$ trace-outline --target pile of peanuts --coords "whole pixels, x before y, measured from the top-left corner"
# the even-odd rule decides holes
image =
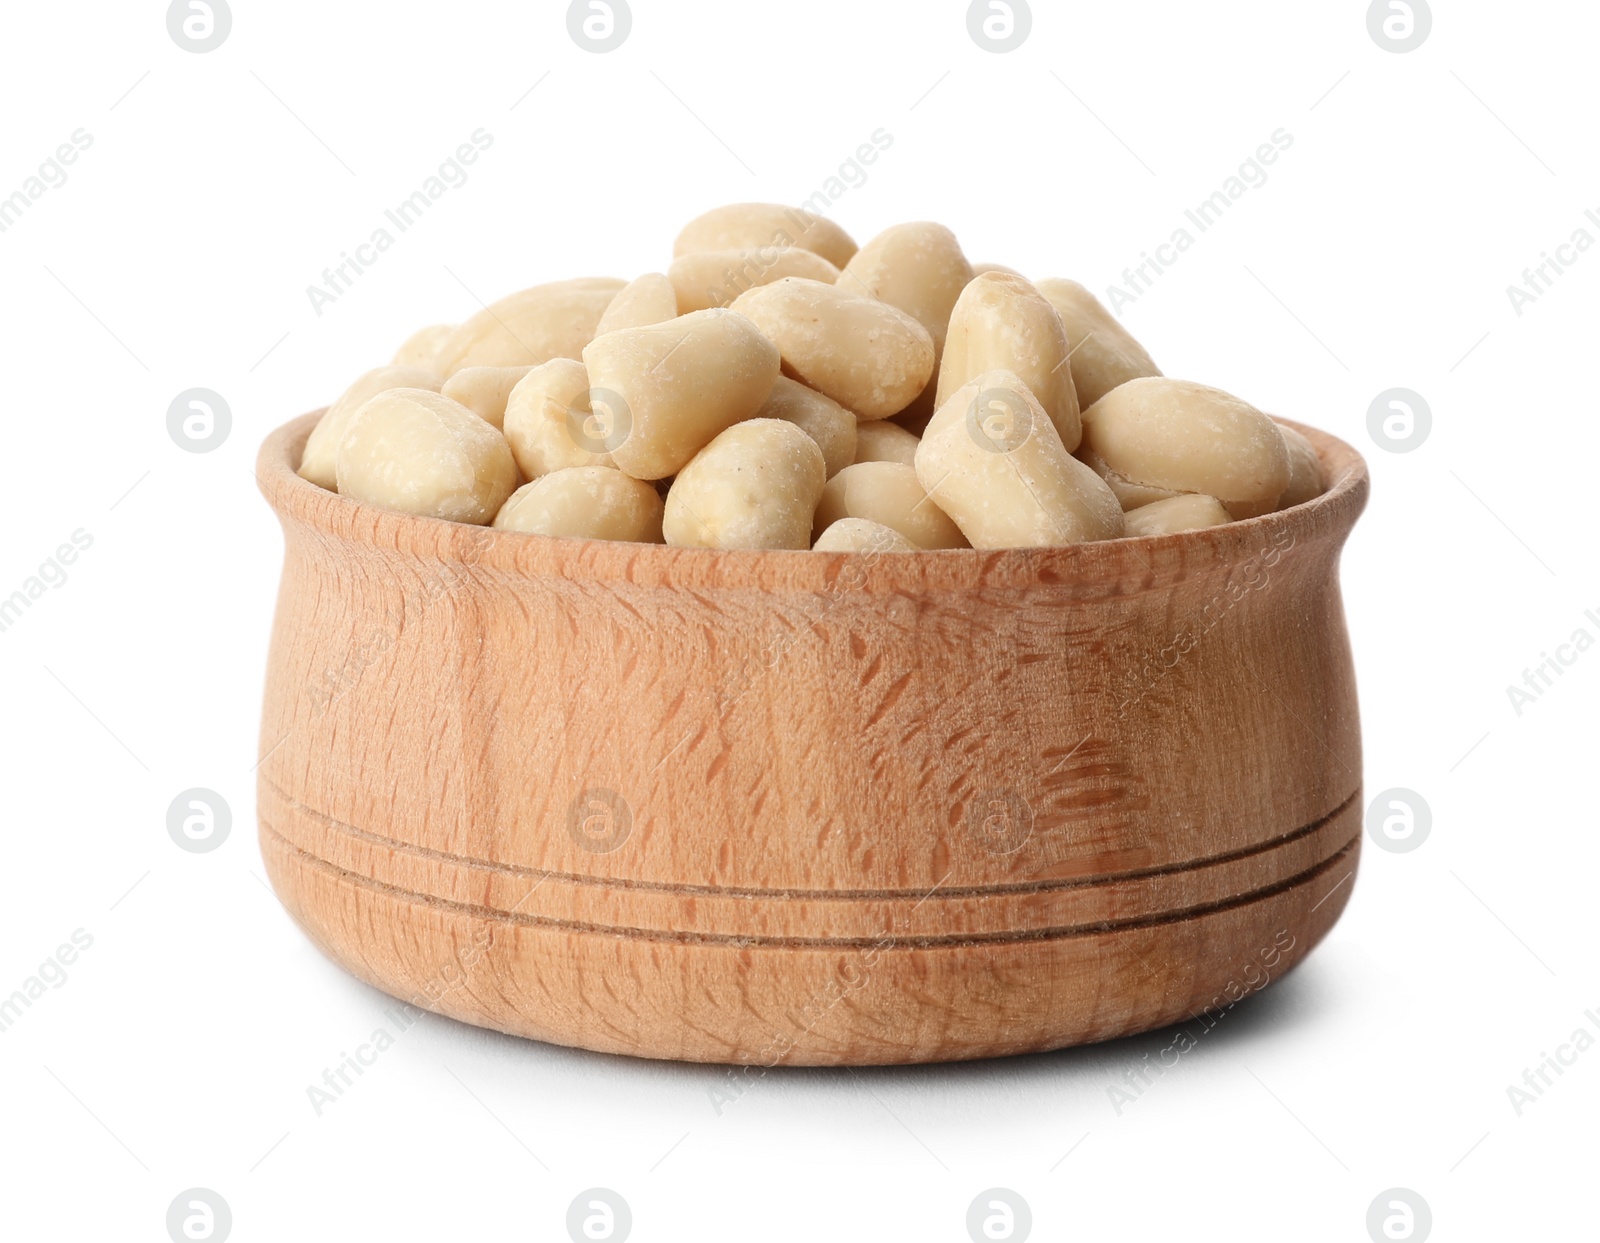
[[[670,269],[631,281],[597,278],[548,283],[511,295],[456,326],[427,327],[404,342],[391,365],[363,374],[326,412],[306,442],[299,474],[317,485],[387,510],[544,535],[710,548],[894,552],[1047,546],[1200,529],[1301,504],[1324,490],[1319,461],[1306,438],[1226,392],[1163,376],[1147,352],[1081,284],[1056,278],[1033,283],[1005,267],[970,264],[950,230],[931,222],[892,226],[860,248],[831,220],[781,205],[735,204],[702,214],[679,233]]]

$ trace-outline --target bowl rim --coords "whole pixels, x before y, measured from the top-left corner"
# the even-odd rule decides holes
[[[798,591],[922,592],[936,588],[1070,586],[1092,595],[1128,595],[1161,588],[1206,571],[1227,571],[1264,556],[1270,566],[1289,547],[1332,540],[1340,546],[1365,506],[1371,483],[1365,458],[1345,441],[1314,427],[1274,415],[1273,419],[1305,435],[1317,452],[1327,486],[1323,494],[1288,509],[1199,530],[1037,548],[920,550],[909,552],[817,552],[813,550],[722,550],[538,535],[392,511],[321,488],[296,473],[304,445],[326,407],[282,423],[263,440],[254,470],[261,492],[284,524],[300,523],[333,540],[526,577],[546,576],[655,585]]]

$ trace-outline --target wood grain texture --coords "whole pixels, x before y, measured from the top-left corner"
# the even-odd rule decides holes
[[[735,1063],[852,1064],[946,1060],[1039,1050],[1147,1030],[1229,1003],[1231,989],[1270,956],[1275,978],[1331,928],[1351,893],[1361,831],[1359,720],[1337,576],[1340,549],[1367,498],[1366,466],[1349,446],[1306,427],[1331,485],[1323,497],[1287,512],[1182,535],[1050,549],[862,554],[712,551],[551,539],[386,513],[318,489],[292,473],[316,415],[281,427],[262,447],[257,477],[284,526],[286,555],[269,665],[258,795],[263,856],[284,905],[332,958],[387,992],[468,1022],[570,1045],[646,1056]]]

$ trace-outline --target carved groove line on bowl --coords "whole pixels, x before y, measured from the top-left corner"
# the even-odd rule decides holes
[[[652,881],[557,871],[466,856],[397,840],[348,823],[303,803],[264,773],[260,780],[293,812],[315,819],[330,831],[398,854],[513,877],[614,890],[635,890],[679,895],[788,900],[867,900],[878,901],[980,898],[994,896],[1019,896],[1099,886],[1180,874],[1265,854],[1313,834],[1346,812],[1362,792],[1359,785],[1327,813],[1304,825],[1254,845],[1171,864],[1007,884],[941,887],[930,893],[918,890],[882,890],[831,888],[819,890],[744,887]],[[293,847],[302,849],[281,830],[273,829]]]
[[[1251,905],[1299,887],[1332,870],[1359,846],[1359,832],[1328,858],[1292,876],[1235,897],[1142,918],[1100,921],[1076,926],[987,933],[908,937],[887,932],[875,937],[822,938],[749,936],[698,932],[682,932],[603,925],[500,910],[408,890],[342,868],[299,848],[266,823],[262,834],[294,861],[323,872],[343,883],[406,902],[490,921],[629,939],[676,944],[728,945],[743,948],[802,949],[865,949],[880,945],[885,936],[892,936],[895,949],[933,949],[982,944],[989,945],[1055,941],[1174,924]]]

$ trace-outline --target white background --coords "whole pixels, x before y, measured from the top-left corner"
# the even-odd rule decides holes
[[[1594,118],[1595,5],[1444,3],[1422,48],[1393,55],[1368,37],[1364,1],[1036,5],[1031,38],[1005,56],[975,46],[960,2],[813,0],[803,5],[635,0],[631,37],[609,55],[581,51],[567,35],[564,3],[235,3],[231,37],[206,55],[175,47],[160,2],[6,6],[0,196],[12,192],[80,126],[94,144],[0,239],[5,457],[0,597],[18,588],[77,528],[94,544],[0,639],[7,820],[0,995],[10,993],[79,927],[94,944],[0,1041],[0,1217],[10,1238],[162,1240],[172,1197],[198,1185],[228,1200],[237,1240],[458,1237],[564,1239],[566,1205],[585,1187],[612,1187],[632,1205],[635,1240],[964,1240],[967,1204],[985,1187],[1010,1187],[1032,1205],[1034,1238],[1365,1239],[1367,1205],[1396,1185],[1428,1200],[1437,1239],[1567,1238],[1592,1233],[1600,1048],[1585,1054],[1518,1117],[1505,1090],[1600,1009],[1594,910],[1597,650],[1518,716],[1505,689],[1600,609],[1595,537],[1597,249],[1518,317],[1505,288],[1600,209]],[[550,278],[662,270],[681,223],[723,200],[803,200],[881,126],[894,143],[832,213],[860,241],[904,219],[949,223],[972,257],[1107,288],[1281,127],[1293,147],[1123,318],[1169,374],[1205,381],[1345,437],[1369,456],[1374,497],[1345,554],[1344,586],[1363,699],[1367,795],[1406,786],[1432,806],[1432,836],[1408,855],[1370,848],[1345,918],[1304,967],[1230,1015],[1200,1049],[1119,1115],[1106,1091],[1169,1034],[995,1063],[859,1072],[776,1071],[719,1116],[709,1095],[723,1071],[564,1051],[426,1017],[319,1118],[305,1089],[374,1029],[389,1001],[324,960],[267,891],[255,839],[252,765],[281,537],[249,474],[258,442],[278,423],[325,403],[421,324],[464,319],[483,300]],[[469,176],[319,318],[305,291],[480,126],[494,139]],[[226,797],[234,831],[214,854],[185,854],[165,832],[168,802],[195,785]],[[214,453],[181,452],[165,430],[169,402],[197,385],[226,396],[233,431]],[[1367,435],[1368,403],[1395,385],[1425,396],[1434,425],[1421,449],[1396,456]]]

